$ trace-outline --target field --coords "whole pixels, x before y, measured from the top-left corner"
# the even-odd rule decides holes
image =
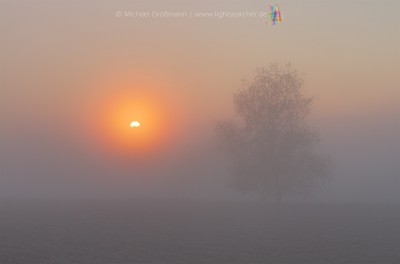
[[[0,242],[0,264],[62,264],[67,263],[76,264],[175,263],[322,263],[399,263],[400,257],[399,207],[395,206],[327,205],[294,205],[272,206],[259,203],[241,202],[215,202],[137,201],[132,203],[117,201],[89,202],[78,202],[45,204],[41,203],[2,205],[1,209]]]

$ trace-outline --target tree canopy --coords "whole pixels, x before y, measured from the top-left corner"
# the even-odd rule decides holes
[[[317,133],[308,125],[307,118],[310,113],[312,103],[312,99],[303,95],[303,81],[289,64],[282,68],[277,63],[267,67],[258,69],[253,82],[244,81],[242,86],[233,96],[233,101],[236,118],[217,122],[216,131],[219,141],[232,162],[231,181],[232,186],[238,190],[248,192],[252,191],[259,192],[278,201],[297,194],[305,194],[318,180],[327,177],[329,170],[328,159],[318,154],[315,147],[318,140]]]

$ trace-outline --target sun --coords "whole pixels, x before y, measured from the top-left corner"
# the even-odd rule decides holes
[[[177,120],[181,118],[181,112],[174,107],[180,104],[175,103],[175,97],[169,98],[169,94],[164,94],[164,91],[168,91],[170,85],[168,80],[164,81],[159,78],[146,79],[142,80],[141,77],[126,78],[123,76],[114,81],[114,77],[100,81],[99,87],[102,92],[97,93],[90,97],[85,105],[85,113],[82,119],[82,129],[84,129],[87,137],[93,140],[92,146],[101,149],[105,152],[114,154],[122,159],[134,157],[152,157],[159,154],[165,150],[177,136]]]
[[[133,121],[130,123],[130,127],[132,128],[136,127],[140,127],[140,123],[137,121]]]

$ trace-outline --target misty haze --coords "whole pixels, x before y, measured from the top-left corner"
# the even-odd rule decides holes
[[[400,134],[399,3],[395,1],[245,1],[160,1],[15,1],[0,1],[0,264],[47,264],[238,263],[340,263],[400,263]]]

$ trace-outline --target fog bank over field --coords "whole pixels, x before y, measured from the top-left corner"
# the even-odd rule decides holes
[[[284,65],[290,63],[304,81],[303,95],[314,100],[306,121],[310,130],[317,132],[319,139],[312,150],[330,157],[332,173],[303,196],[290,197],[287,202],[399,204],[400,146],[399,43],[397,1],[383,1],[377,16],[376,1],[357,2],[279,1],[284,20],[279,25],[267,27],[265,18],[145,18],[119,17],[117,12],[133,11],[144,12],[160,11],[209,12],[247,11],[268,12],[268,6],[261,1],[204,1],[200,2],[178,1],[138,1],[90,2],[84,3],[63,1],[57,4],[44,1],[30,3],[3,1],[0,5],[1,26],[0,97],[0,200],[95,199],[135,199],[139,198],[229,200],[260,200],[259,193],[244,193],[231,188],[232,163],[217,142],[215,128],[217,122],[236,117],[233,96],[241,86],[241,79],[254,80],[257,68],[273,64]],[[142,122],[141,130],[132,130],[128,124],[137,119]],[[261,172],[270,173],[271,166],[264,166]],[[133,104],[134,114],[125,115]]]

